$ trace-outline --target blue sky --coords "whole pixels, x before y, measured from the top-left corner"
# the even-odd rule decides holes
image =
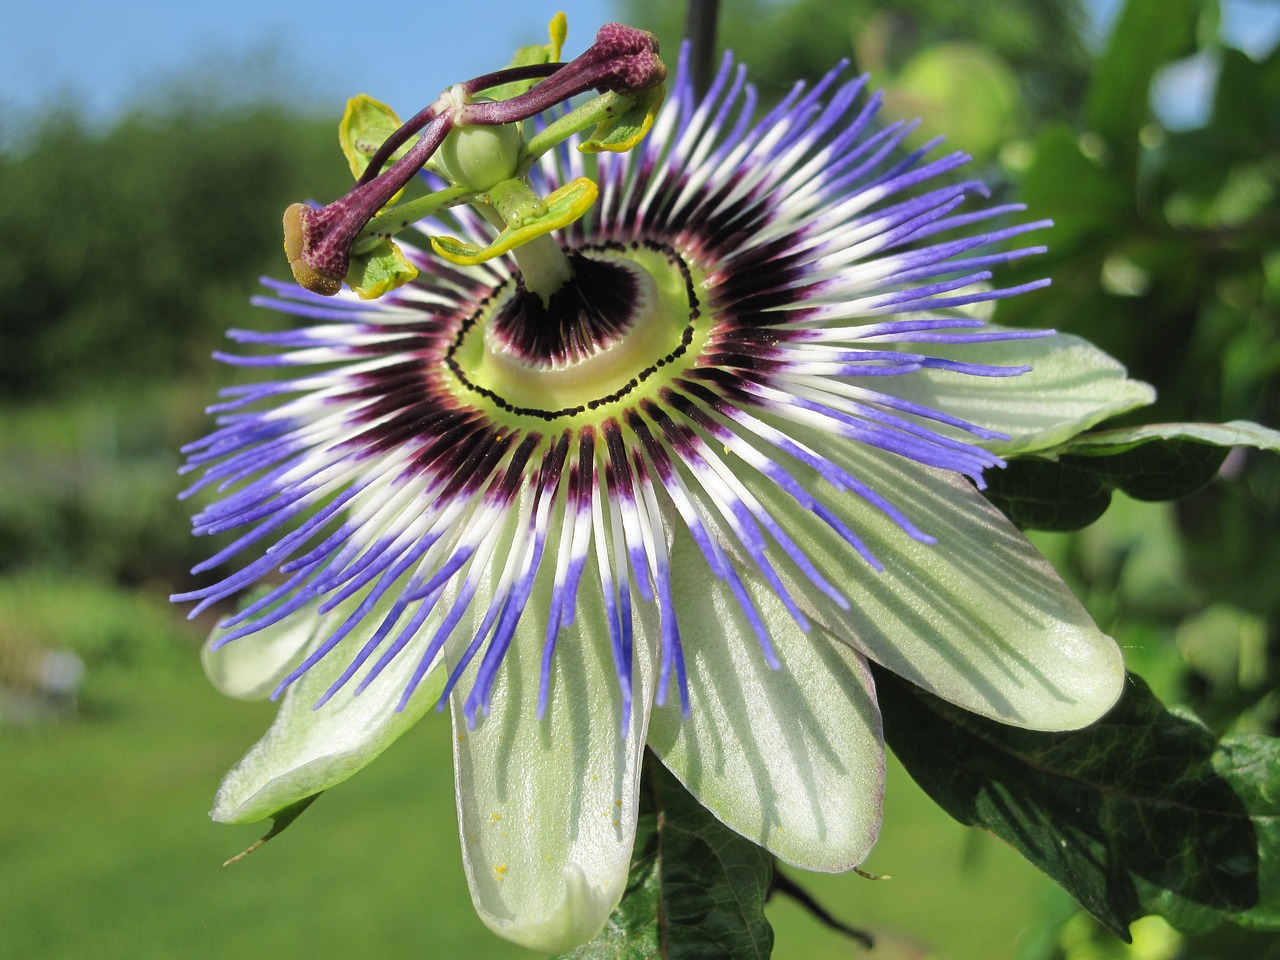
[[[380,35],[359,24],[361,3],[321,0],[215,0],[179,6],[170,0],[25,0],[0,33],[0,130],[5,116],[25,116],[63,95],[73,98],[88,117],[107,120],[150,90],[196,66],[240,73],[251,72],[254,62],[269,62],[290,88],[327,110],[339,112],[347,97],[361,91],[384,100],[404,116],[413,113],[450,83],[493,69],[496,59],[519,44],[542,41],[549,14],[563,8],[570,20],[569,54],[583,50],[599,25],[619,15],[615,0],[451,0],[418,0],[403,8],[421,11],[400,28]],[[1280,36],[1280,4],[1272,0],[1225,0],[1224,31],[1228,39],[1257,56]],[[1156,90],[1172,108],[1195,120],[1197,99],[1212,76],[1212,66],[1192,64]],[[1102,36],[1123,0],[1086,0],[1095,21],[1095,36]]]
[[[89,117],[108,119],[148,90],[197,63],[235,70],[265,59],[286,75],[290,86],[339,111],[350,95],[363,91],[386,101],[403,114],[412,114],[451,83],[495,69],[495,47],[500,58],[520,44],[545,42],[547,20],[558,9],[569,16],[569,52],[581,52],[601,24],[617,17],[612,0],[452,0],[417,0],[403,5],[404,11],[417,13],[396,29],[379,34],[360,22],[362,9],[379,9],[381,4],[325,0],[212,0],[183,4],[166,0],[15,0],[0,32],[0,110],[27,113],[64,94],[74,98]]]

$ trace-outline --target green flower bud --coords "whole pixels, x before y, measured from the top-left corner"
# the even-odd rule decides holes
[[[486,191],[503,181],[515,176],[523,140],[517,123],[496,125],[469,125],[455,127],[445,139],[435,158],[440,170],[452,183],[479,192]]]

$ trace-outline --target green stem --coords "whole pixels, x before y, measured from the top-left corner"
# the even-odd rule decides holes
[[[539,295],[544,304],[549,304],[550,297],[564,285],[573,275],[572,266],[552,234],[545,234],[516,247],[511,251],[520,269],[526,289]]]

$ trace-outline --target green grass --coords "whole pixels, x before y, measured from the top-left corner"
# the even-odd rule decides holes
[[[534,956],[489,934],[471,909],[459,858],[446,719],[430,716],[367,770],[321,799],[287,832],[241,863],[224,869],[220,864],[259,836],[259,828],[215,826],[205,815],[220,775],[267,726],[273,707],[225,700],[206,685],[191,650],[167,662],[100,666],[89,674],[81,716],[56,725],[0,733],[0,957],[27,960],[268,957],[279,958],[384,957],[513,958]],[[867,868],[894,877],[878,883],[855,876],[797,876],[842,919],[882,935],[881,959],[922,955],[910,948],[927,945],[951,960],[999,960],[1013,956],[1014,941],[1031,921],[1045,883],[1009,849],[951,823],[919,793],[899,768],[891,768],[885,833]],[[821,927],[791,902],[773,904],[778,960],[860,955],[859,947]]]

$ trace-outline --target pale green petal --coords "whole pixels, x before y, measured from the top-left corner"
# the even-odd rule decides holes
[[[464,862],[475,907],[486,924],[500,936],[548,954],[570,949],[592,938],[600,930],[625,891],[636,827],[640,769],[653,686],[653,639],[658,634],[655,606],[640,600],[636,605],[635,686],[630,721],[623,739],[621,695],[611,656],[599,582],[589,567],[579,590],[577,620],[559,635],[549,707],[543,720],[536,713],[550,588],[544,581],[535,589],[499,673],[489,715],[468,731],[462,716],[471,670],[453,696],[457,801]]]
[[[1009,441],[985,441],[981,444],[1004,457],[1049,449],[1102,421],[1154,402],[1155,392],[1148,384],[1128,379],[1123,365],[1085,340],[1063,333],[1039,339],[985,342],[948,346],[927,343],[920,349],[932,356],[977,364],[1009,366],[1032,365],[1032,371],[1015,377],[989,378],[931,369],[897,377],[884,377],[876,386],[885,392],[1009,436]]]
[[[800,600],[834,635],[910,681],[966,709],[1017,726],[1047,730],[1077,729],[1099,718],[1120,695],[1125,674],[1117,644],[1101,632],[1051,566],[1013,525],[964,478],[923,467],[896,456],[790,425],[786,429],[891,501],[936,544],[914,541],[882,513],[856,496],[809,476],[809,485],[882,562],[884,571],[876,574],[828,525],[753,471],[740,470],[742,478],[851,604],[846,611],[812,587],[784,557],[778,566]]]
[[[770,633],[781,669],[770,669],[758,639],[726,584],[713,578],[687,534],[675,541],[673,577],[677,609],[688,668],[690,716],[683,718],[677,698],[655,710],[650,727],[649,744],[687,788],[725,824],[788,862],[809,870],[845,871],[865,859],[876,839],[881,818],[885,769],[880,717],[866,663],[860,655],[815,627],[806,635],[766,586],[750,590]]]
[[[383,751],[437,701],[444,681],[438,669],[426,677],[402,712],[396,709],[426,642],[422,632],[358,697],[352,693],[363,672],[319,709],[312,709],[383,619],[376,614],[371,616],[336,648],[286,691],[274,724],[225,777],[216,796],[211,816],[217,821],[237,823],[261,821],[282,808],[344,781]],[[352,607],[347,605],[315,621],[311,640],[318,643],[340,624]],[[252,644],[256,637],[251,635],[231,644]]]
[[[223,695],[239,699],[254,700],[266,698],[302,658],[303,651],[310,646],[320,619],[317,615],[300,613],[283,619],[277,623],[248,637],[233,641],[216,650],[212,646],[229,631],[218,629],[213,631],[202,648],[201,659],[206,675],[215,688]]]

